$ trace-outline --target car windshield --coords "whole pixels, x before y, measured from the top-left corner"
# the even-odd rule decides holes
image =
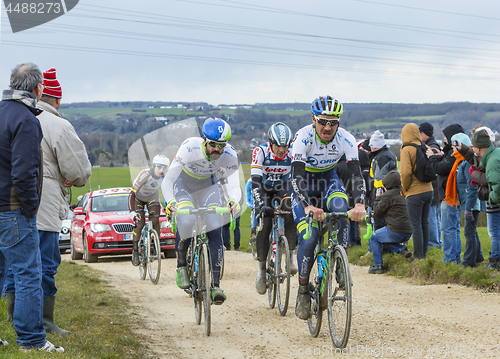
[[[128,211],[128,194],[112,194],[108,195],[104,195],[91,198],[91,211],[94,212],[124,211]]]

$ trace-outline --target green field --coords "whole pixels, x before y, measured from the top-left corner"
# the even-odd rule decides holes
[[[60,110],[63,115],[85,115],[96,118],[101,117],[103,118],[114,119],[122,115],[127,115],[137,114],[141,115],[147,114],[153,116],[171,116],[183,114],[189,114],[189,116],[196,116],[203,115],[203,112],[195,111],[186,111],[186,109],[174,108],[167,109],[157,108],[143,108],[139,109],[127,108],[65,108]],[[138,111],[136,113],[132,110]]]
[[[71,190],[72,193],[71,198],[71,204],[76,204],[78,200],[78,196],[83,195],[90,191],[115,187],[126,187],[131,186],[130,170],[129,167],[92,167],[92,174],[90,180],[82,187],[72,187]]]

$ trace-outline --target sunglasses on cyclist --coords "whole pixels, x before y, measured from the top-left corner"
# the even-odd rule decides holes
[[[316,116],[314,116],[314,117],[318,124],[322,125],[320,126],[325,126],[329,125],[332,127],[333,127],[339,124],[339,120],[338,119],[334,119],[328,120],[329,119],[320,118]]]
[[[226,142],[221,142],[209,141],[208,144],[212,147],[224,148],[226,146]]]
[[[157,168],[165,170],[167,169],[167,166],[163,165],[155,165]]]

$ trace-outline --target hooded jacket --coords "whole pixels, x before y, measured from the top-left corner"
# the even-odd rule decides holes
[[[382,182],[386,190],[382,195],[375,198],[374,205],[374,215],[377,217],[385,217],[388,229],[395,233],[411,234],[412,231],[406,207],[406,202],[401,193],[401,183],[400,174],[396,171],[391,171],[383,178]]]
[[[451,170],[455,162],[455,158],[453,155],[453,150],[451,146],[451,140],[452,136],[458,133],[465,133],[465,132],[462,126],[458,124],[452,124],[443,129],[443,134],[445,135],[445,139],[446,143],[443,149],[444,155],[440,158],[435,155],[429,157],[429,160],[435,172],[438,176],[438,187],[439,199],[440,201],[444,200],[445,196],[447,180]]]
[[[416,166],[416,154],[417,148],[413,146],[408,146],[408,144],[413,143],[419,146],[421,145],[420,133],[417,125],[413,123],[408,123],[403,128],[401,134],[402,144],[403,146],[400,153],[401,163],[400,167],[401,175],[401,193],[406,198],[409,196],[427,192],[433,191],[432,182],[422,182],[418,180],[414,173]]]

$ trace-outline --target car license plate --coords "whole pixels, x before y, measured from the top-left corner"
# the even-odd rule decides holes
[[[129,234],[124,234],[124,236],[123,240],[128,241],[132,240],[133,238],[133,234],[131,233],[127,233]]]

